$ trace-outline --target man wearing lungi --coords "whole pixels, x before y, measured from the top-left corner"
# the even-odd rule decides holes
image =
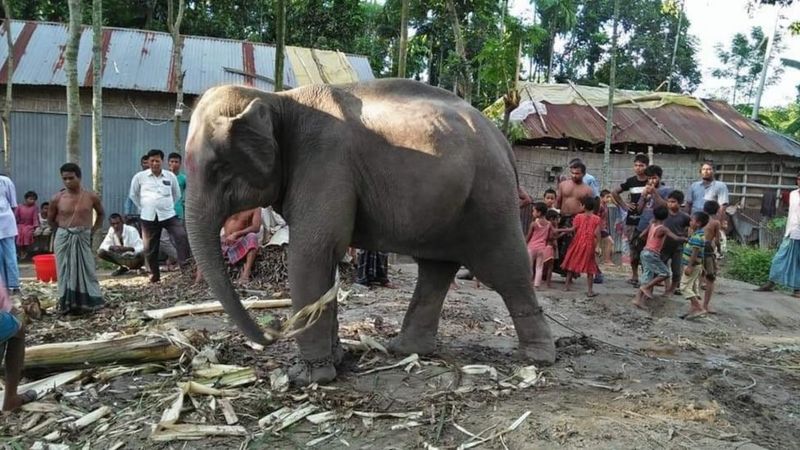
[[[262,225],[261,208],[256,208],[235,214],[226,220],[221,238],[222,249],[224,256],[230,265],[235,265],[244,259],[244,265],[239,277],[240,283],[249,281],[254,263],[260,247],[259,233]]]
[[[798,187],[789,194],[789,208],[784,239],[772,261],[768,282],[755,291],[772,291],[776,284],[784,286],[793,290],[793,297],[800,298],[800,172],[795,179]]]
[[[58,289],[58,309],[63,314],[79,314],[91,312],[103,306],[104,302],[96,276],[94,255],[91,248],[91,237],[102,225],[104,218],[104,211],[99,197],[94,192],[81,187],[81,169],[76,163],[66,163],[60,167],[61,177],[65,188],[55,195],[50,202],[48,213],[48,221],[52,229],[56,230],[54,245],[57,267]],[[92,212],[97,214],[92,224]]]

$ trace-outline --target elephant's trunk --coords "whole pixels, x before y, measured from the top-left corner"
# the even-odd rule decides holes
[[[219,199],[210,200],[198,192],[204,188],[190,185],[188,192],[186,215],[187,232],[192,251],[196,261],[198,269],[209,285],[226,312],[243,333],[251,340],[263,345],[269,344],[262,331],[243,306],[237,293],[228,275],[222,256],[219,235],[220,229],[224,222],[226,212],[219,207],[221,203]]]

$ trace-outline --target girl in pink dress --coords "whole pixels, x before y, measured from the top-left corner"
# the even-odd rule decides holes
[[[545,216],[548,209],[546,204],[542,202],[538,202],[534,204],[532,214],[534,220],[531,225],[527,237],[527,247],[535,271],[534,280],[534,287],[539,289],[545,269],[545,264],[552,261],[554,256],[552,247],[550,243],[552,237],[553,229],[551,223],[546,220]]]
[[[593,276],[600,272],[597,264],[595,251],[597,243],[600,238],[601,218],[593,213],[597,205],[596,200],[591,197],[586,197],[581,202],[584,208],[584,213],[575,216],[572,227],[559,230],[576,233],[572,242],[567,250],[562,263],[562,268],[567,271],[565,290],[570,289],[574,274],[587,274],[587,297],[593,297],[597,295],[593,290]]]
[[[34,191],[28,191],[25,195],[25,199],[24,203],[18,206],[15,211],[16,220],[18,228],[18,233],[16,242],[20,259],[25,259],[27,256],[26,252],[28,248],[34,241],[34,231],[39,225],[39,212],[37,204],[38,196]]]

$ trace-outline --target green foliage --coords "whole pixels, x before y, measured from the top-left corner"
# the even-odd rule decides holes
[[[729,245],[725,269],[727,277],[753,284],[760,285],[768,281],[770,267],[775,250],[764,250],[753,247],[737,245]]]
[[[783,107],[763,108],[759,110],[759,120],[765,125],[779,132],[787,135],[795,139],[800,140],[800,100],[797,100],[793,103]],[[752,105],[738,105],[737,108],[741,113],[749,117],[752,112]]]
[[[751,103],[757,83],[763,68],[763,62],[767,44],[767,39],[761,27],[756,26],[751,28],[749,35],[742,33],[736,33],[727,47],[717,43],[715,49],[722,66],[712,71],[712,77],[731,80],[732,84],[730,90],[730,103],[735,105],[739,103]],[[783,72],[783,68],[778,65],[771,68],[766,83],[768,85],[776,84]],[[775,54],[779,54],[784,49],[778,34],[773,45]]]
[[[767,223],[767,227],[769,230],[782,232],[786,229],[787,217],[778,217],[772,219]]]
[[[675,65],[670,72],[671,58],[681,6],[674,0],[621,0],[620,31],[625,38],[621,39],[617,53],[617,66],[616,81],[619,88],[655,90],[672,75],[672,90],[676,92],[692,91],[699,85],[701,77],[697,62],[698,40],[687,31],[691,25],[684,13],[681,22],[681,31]],[[608,83],[610,70],[608,51],[610,40],[612,0],[580,0],[578,10],[577,25],[567,39],[564,51],[558,60],[559,68],[556,78],[557,82],[572,79],[584,84],[593,85]]]

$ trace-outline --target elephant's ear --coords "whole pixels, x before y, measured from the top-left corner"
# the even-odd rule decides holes
[[[230,119],[227,138],[228,142],[228,154],[224,157],[231,162],[231,166],[238,176],[242,177],[248,184],[256,186],[270,182],[270,177],[276,168],[279,150],[273,132],[272,119],[268,105],[260,99],[256,98],[238,115]]]

